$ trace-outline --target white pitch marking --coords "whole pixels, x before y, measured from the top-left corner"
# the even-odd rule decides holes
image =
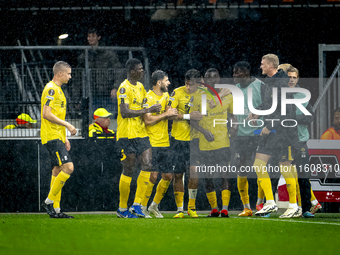
[[[267,219],[259,218],[245,218],[251,220],[251,219],[255,220],[276,221],[282,222],[299,223],[316,224],[331,225],[335,225],[340,226],[340,223],[330,222],[324,222],[308,221],[302,221],[288,220],[290,221],[286,220],[275,219],[265,218]]]

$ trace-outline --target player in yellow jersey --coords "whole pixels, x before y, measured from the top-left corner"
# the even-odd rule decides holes
[[[66,215],[60,211],[61,190],[67,180],[73,172],[74,168],[71,158],[68,152],[71,147],[70,143],[66,137],[66,131],[65,127],[70,131],[71,135],[75,135],[77,131],[73,125],[65,121],[66,109],[66,99],[60,85],[66,84],[71,77],[71,67],[68,63],[61,61],[54,64],[53,71],[54,77],[44,88],[41,99],[41,141],[51,155],[53,162],[51,185],[50,191],[46,200],[42,202],[42,206],[52,218],[73,218],[73,216]]]
[[[149,136],[152,149],[152,171],[150,177],[150,181],[144,197],[142,201],[142,210],[146,217],[147,218],[151,218],[149,212],[153,214],[158,218],[164,218],[158,209],[158,205],[164,196],[172,179],[172,170],[170,158],[170,147],[168,129],[168,118],[179,114],[176,108],[169,108],[166,110],[169,100],[168,88],[170,82],[167,74],[160,70],[158,70],[152,73],[151,82],[154,88],[147,93],[144,107],[148,108],[155,104],[161,104],[161,111],[156,113],[148,113],[143,116],[144,121],[146,125],[146,129]],[[159,183],[156,190],[157,190],[153,201],[148,210],[147,209],[147,204],[152,192],[155,183],[156,183],[159,171],[161,174],[162,178]]]
[[[144,77],[144,72],[142,63],[137,59],[131,58],[126,63],[127,78],[120,86],[117,95],[118,101],[117,136],[117,146],[122,155],[121,159],[123,167],[123,171],[120,178],[119,187],[120,196],[119,207],[117,211],[117,217],[122,218],[128,218],[145,217],[141,208],[141,203],[146,191],[150,177],[150,172],[152,168],[152,152],[149,139],[142,116],[147,113],[155,113],[161,111],[161,105],[157,104],[153,105],[148,108],[143,108],[146,98],[146,92],[142,83],[138,82]],[[140,161],[142,169],[137,180],[137,188],[133,205],[128,209],[127,204],[130,192],[130,185],[135,164],[137,158]]]
[[[222,104],[218,103],[214,108],[207,107],[207,113],[200,122],[194,121],[190,124],[200,132],[199,142],[200,154],[200,162],[202,166],[196,168],[200,169],[204,166],[207,170],[210,167],[228,167],[230,159],[230,149],[229,151],[230,144],[227,125],[225,124],[218,124],[214,125],[214,120],[216,119],[221,120],[231,118],[228,115],[233,113],[233,95],[221,96]],[[221,217],[229,217],[228,212],[228,207],[230,199],[231,189],[230,185],[233,183],[227,178],[231,177],[228,174],[215,176],[222,179],[222,201],[223,207],[221,212],[218,210],[217,199],[213,181],[214,176],[210,176],[209,172],[205,179],[207,196],[212,209],[212,210],[208,217],[218,217],[221,213]],[[220,77],[218,71],[213,68],[209,68],[205,74],[205,83],[214,88],[214,85],[219,83]],[[193,102],[193,109],[194,111],[202,109],[202,98],[199,98]],[[221,91],[216,88],[217,93]]]
[[[202,118],[202,114],[197,111],[190,112],[190,92],[196,92],[199,84],[195,82],[191,82],[192,79],[200,79],[201,75],[199,71],[192,69],[185,74],[185,86],[179,87],[173,91],[170,98],[169,107],[177,108],[178,112],[177,116],[173,118],[173,122],[171,134],[171,149],[173,154],[174,174],[174,191],[177,208],[177,213],[174,218],[184,218],[183,201],[184,196],[183,175],[189,169],[190,161],[190,126],[188,120],[199,120]],[[189,192],[189,197],[196,197],[196,193],[190,195],[191,189],[195,189],[197,192],[197,185],[198,181],[197,178],[193,178],[189,177],[189,182],[188,186]],[[190,215],[196,217],[196,212],[194,210]]]

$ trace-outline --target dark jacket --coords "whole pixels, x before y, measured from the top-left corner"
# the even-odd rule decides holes
[[[275,111],[271,114],[267,116],[264,116],[264,119],[275,119],[275,121],[265,121],[265,126],[270,130],[275,130],[277,135],[278,141],[288,142],[288,144],[293,146],[299,141],[297,127],[284,127],[282,124],[282,120],[284,125],[289,126],[294,126],[295,122],[294,121],[283,121],[289,119],[296,120],[296,106],[291,104],[286,104],[286,115],[282,115],[281,102],[281,88],[288,87],[289,78],[287,74],[281,69],[272,77],[267,77],[264,82],[267,84],[267,89],[266,89],[263,103],[256,108],[259,110],[266,110],[271,108],[273,99],[273,88],[277,88],[277,107]],[[287,99],[292,99],[294,98],[292,93],[287,93],[286,96]]]

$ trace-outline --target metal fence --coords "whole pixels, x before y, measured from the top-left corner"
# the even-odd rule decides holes
[[[40,103],[42,92],[45,86],[53,77],[53,72],[52,68],[54,63],[59,60],[64,60],[68,62],[66,56],[72,56],[71,51],[81,51],[84,58],[84,67],[80,67],[72,68],[72,78],[67,84],[61,85],[67,100],[67,112],[66,119],[79,130],[78,134],[86,138],[88,125],[92,122],[93,112],[98,108],[102,107],[113,113],[114,120],[117,114],[117,103],[116,98],[110,96],[113,88],[118,88],[120,83],[126,78],[125,70],[122,66],[113,68],[91,68],[89,60],[89,54],[93,49],[88,46],[14,46],[12,47],[0,47],[1,56],[0,81],[0,137],[16,137],[39,136],[40,122],[41,118],[40,113],[41,107]],[[144,48],[134,47],[97,47],[97,49],[118,52],[119,59],[121,63],[125,63],[127,59],[134,57],[138,58],[143,62],[146,73],[143,82],[147,89],[149,82],[149,66],[147,57]],[[18,125],[16,119],[22,113],[29,114],[37,123],[30,127],[30,131],[25,130],[26,127]],[[14,130],[3,130],[8,125],[17,125]],[[115,130],[116,122],[112,120],[111,128]],[[56,50],[59,53],[55,59],[53,54]]]

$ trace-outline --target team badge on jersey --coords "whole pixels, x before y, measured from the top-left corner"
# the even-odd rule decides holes
[[[119,98],[125,98],[128,96],[125,94],[126,90],[125,88],[121,88],[120,87],[119,92],[121,95],[119,95]]]
[[[170,96],[172,97],[175,96],[175,91],[173,91]]]
[[[148,107],[149,105],[147,103],[148,99],[146,98],[144,98],[142,103],[143,105],[143,107]]]
[[[53,89],[50,89],[48,92],[49,95],[52,96],[56,93],[55,92]]]

